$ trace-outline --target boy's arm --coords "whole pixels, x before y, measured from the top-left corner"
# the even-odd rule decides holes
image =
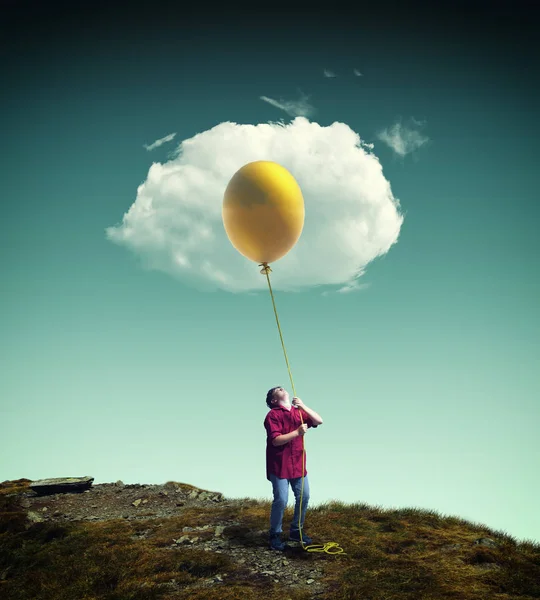
[[[320,425],[324,422],[323,421],[319,414],[314,411],[308,407],[304,404],[303,409],[311,419],[315,427],[316,426]]]

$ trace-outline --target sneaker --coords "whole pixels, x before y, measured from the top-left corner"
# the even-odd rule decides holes
[[[300,538],[300,532],[297,530],[293,531],[290,531],[289,538],[292,541],[298,542],[302,542],[306,545],[308,545],[312,544],[313,540],[309,537],[307,535],[303,530],[302,533],[302,541]]]
[[[270,537],[270,549],[274,550],[281,551],[285,550],[286,546],[281,540],[281,536],[280,532],[275,534],[270,534],[269,539]]]

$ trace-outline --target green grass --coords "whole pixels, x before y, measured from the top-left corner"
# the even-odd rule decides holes
[[[267,530],[271,501],[247,498],[236,508],[213,505],[203,509],[188,508],[177,516],[138,521],[113,520],[104,522],[30,523],[18,503],[18,494],[27,490],[27,479],[0,488],[0,579],[0,597],[4,600],[188,600],[275,600],[308,600],[309,592],[291,590],[284,585],[250,575],[241,565],[236,565],[228,555],[194,549],[168,548],[184,527],[217,524],[224,519],[234,519],[255,530]],[[346,554],[305,553],[289,560],[306,560],[323,567],[329,591],[320,597],[330,600],[433,600],[444,599],[467,600],[530,600],[540,598],[540,545],[529,542],[519,543],[510,535],[458,518],[413,508],[386,510],[361,503],[348,504],[333,501],[308,509],[305,528],[319,540],[337,542]],[[193,587],[202,579],[224,572],[229,574],[225,582],[210,589]],[[488,537],[498,543],[496,547],[475,546],[474,539]],[[132,539],[136,532],[150,528],[154,531],[149,539]],[[164,585],[173,579],[179,584],[179,590],[172,590]],[[448,544],[461,544],[460,548],[442,551]],[[287,507],[284,519],[292,519],[292,507]]]

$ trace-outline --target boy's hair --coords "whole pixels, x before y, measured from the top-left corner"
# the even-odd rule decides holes
[[[269,408],[271,408],[271,400],[273,399],[274,391],[282,387],[283,386],[275,386],[268,391],[266,397],[266,403]]]

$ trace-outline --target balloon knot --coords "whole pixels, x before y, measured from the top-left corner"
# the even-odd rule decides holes
[[[260,271],[260,273],[264,275],[268,273],[272,272],[272,270],[268,264],[269,263],[264,262],[258,265],[263,267]]]

